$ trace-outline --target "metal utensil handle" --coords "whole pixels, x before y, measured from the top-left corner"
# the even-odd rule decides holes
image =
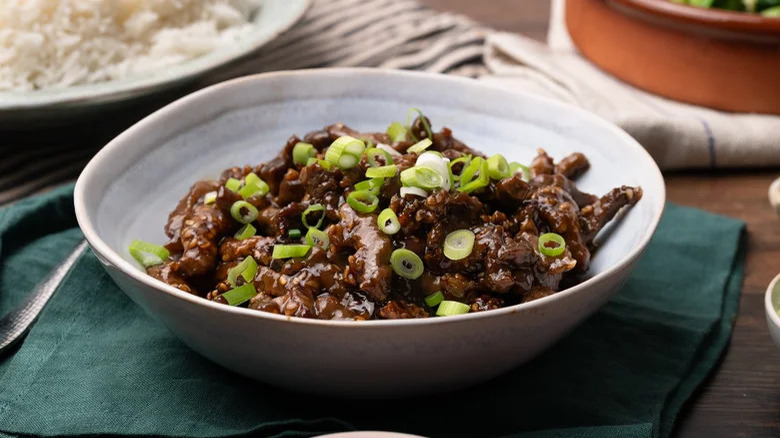
[[[34,288],[17,309],[12,311],[0,319],[0,354],[24,337],[67,273],[75,263],[87,245],[87,241],[83,241],[77,245],[61,264],[56,267],[49,275]]]

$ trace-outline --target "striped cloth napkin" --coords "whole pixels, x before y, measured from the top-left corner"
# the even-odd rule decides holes
[[[474,77],[487,72],[481,62],[486,29],[463,16],[429,9],[412,0],[314,0],[305,17],[289,31],[263,48],[257,55],[246,61],[213,74],[193,87],[140,103],[131,103],[119,114],[86,117],[83,121],[73,125],[15,132],[3,132],[0,146],[0,205],[76,178],[89,159],[111,138],[150,112],[186,92],[237,76],[268,71],[306,68],[362,66],[421,70]]]

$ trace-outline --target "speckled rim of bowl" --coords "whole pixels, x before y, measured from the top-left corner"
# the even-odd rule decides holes
[[[570,295],[583,292],[585,288],[603,279],[618,275],[621,268],[637,259],[649,243],[659,223],[664,211],[666,195],[663,177],[659,168],[648,152],[628,134],[615,125],[588,111],[546,98],[527,93],[509,90],[493,85],[482,83],[473,79],[421,72],[370,68],[330,68],[326,69],[311,69],[265,73],[237,78],[202,89],[171,103],[148,116],[126,130],[100,150],[89,162],[77,180],[74,192],[74,204],[77,221],[92,250],[124,274],[149,287],[197,305],[211,308],[215,311],[298,324],[321,326],[364,327],[410,326],[457,323],[464,320],[486,318],[514,313],[543,306],[549,302],[566,299]],[[533,301],[493,310],[440,318],[422,318],[418,319],[353,321],[323,320],[280,315],[217,303],[185,292],[154,278],[143,272],[122,257],[100,238],[91,219],[87,214],[87,202],[84,195],[88,181],[101,171],[100,162],[109,158],[113,150],[121,148],[126,139],[139,135],[158,118],[169,116],[185,109],[191,104],[201,101],[222,90],[246,82],[258,82],[266,78],[326,75],[340,75],[373,74],[379,81],[383,75],[401,75],[411,78],[434,78],[451,83],[456,86],[484,87],[501,90],[505,94],[520,99],[579,113],[580,117],[611,131],[626,141],[621,147],[627,147],[646,159],[649,171],[655,176],[655,184],[645,190],[659,190],[655,212],[650,225],[632,250],[622,260],[606,270],[573,287]]]
[[[769,320],[773,322],[776,327],[780,330],[780,316],[777,311],[780,310],[780,274],[778,274],[770,283],[765,294],[765,309]],[[774,304],[775,300],[778,304],[776,308]],[[777,295],[776,301],[775,299],[774,295]]]
[[[166,68],[162,74],[142,74],[121,79],[90,84],[79,85],[63,88],[53,88],[34,91],[0,91],[0,113],[4,111],[34,110],[39,108],[76,106],[91,102],[98,103],[118,100],[148,91],[159,89],[170,83],[176,83],[192,79],[200,75],[248,55],[274,39],[301,19],[311,4],[312,0],[287,1],[288,7],[292,8],[284,19],[277,21],[275,27],[269,32],[263,29],[259,29],[224,50],[218,50]]]
[[[698,25],[706,27],[752,33],[780,35],[780,19],[766,17],[756,14],[712,8],[703,8],[677,3],[667,0],[605,0],[611,3],[618,4],[647,14],[681,23]]]

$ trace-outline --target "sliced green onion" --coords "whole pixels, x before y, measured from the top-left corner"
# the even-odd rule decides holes
[[[475,234],[471,231],[467,229],[462,229],[449,233],[445,239],[443,252],[445,256],[451,260],[460,260],[469,256],[473,250],[475,239]]]
[[[229,305],[233,306],[237,306],[244,303],[254,297],[257,293],[253,283],[248,283],[243,285],[227,291],[221,295],[225,299]]]
[[[423,262],[418,255],[411,251],[406,249],[397,249],[392,252],[390,260],[392,268],[397,275],[409,279],[416,279],[420,277],[424,270],[424,266]]]
[[[381,178],[394,177],[397,173],[397,166],[393,164],[384,166],[376,167],[371,167],[366,170],[366,177],[373,178]]]
[[[441,176],[442,180],[440,187],[446,190],[451,189],[451,179],[448,164],[441,155],[433,151],[429,151],[421,154],[417,159],[415,165],[417,167],[427,167],[437,172]]]
[[[318,246],[324,250],[329,247],[329,237],[327,232],[314,228],[309,228],[309,229],[305,237],[305,240],[307,244],[313,247]]]
[[[330,170],[332,167],[331,163],[321,159],[319,159],[312,157],[313,158],[309,158],[306,164],[308,166],[317,163],[319,163],[321,167],[322,167],[327,170]]]
[[[509,165],[505,157],[500,154],[496,154],[487,159],[488,167],[488,173],[489,177],[495,180],[499,180],[507,177],[511,175]]]
[[[443,301],[444,301],[444,297],[443,292],[439,291],[435,293],[430,295],[429,295],[424,298],[425,303],[430,307],[434,307],[438,305]]]
[[[371,178],[373,179],[363,181],[358,183],[354,186],[356,190],[361,191],[368,191],[374,194],[374,195],[378,195],[384,182],[384,178]]]
[[[555,233],[546,233],[539,236],[538,243],[539,251],[546,256],[555,257],[561,255],[565,251],[566,245],[564,238],[560,235]]]
[[[142,265],[146,267],[162,264],[170,255],[169,251],[164,247],[144,241],[135,239],[131,243],[128,249],[129,253]]]
[[[227,278],[232,287],[236,287],[239,276],[243,278],[248,283],[253,281],[257,271],[257,263],[250,255],[237,265],[229,270]]]
[[[384,144],[378,144],[376,147],[383,150],[387,152],[392,156],[401,156],[402,154],[400,153],[391,146]]]
[[[460,175],[460,181],[462,186],[470,182],[475,179],[475,178],[481,170],[484,159],[480,157],[475,157],[468,165],[464,167]]]
[[[343,169],[348,169],[357,165],[365,150],[365,144],[360,140],[350,136],[342,136],[335,140],[327,150],[325,156],[325,160]]]
[[[292,229],[288,231],[288,237],[295,239],[296,239],[300,238],[302,234],[300,230],[298,229]]]
[[[472,156],[468,155],[465,155],[460,157],[453,160],[449,163],[450,173],[452,176],[453,180],[457,181],[461,179],[461,175],[463,171],[468,167],[472,160]],[[461,172],[460,174],[456,174],[452,170],[455,165],[461,163],[462,163]]]
[[[297,142],[293,148],[292,154],[293,158],[293,162],[298,165],[306,165],[309,159],[316,156],[316,151],[313,145],[309,143],[303,142]]]
[[[245,183],[243,188],[237,191],[244,199],[254,196],[263,196],[268,193],[270,189],[267,183],[260,178],[254,173],[249,173],[244,179]]]
[[[242,200],[234,202],[230,209],[231,214],[234,219],[243,224],[247,224],[252,222],[258,217],[259,213],[256,207],[249,203]],[[242,214],[242,210],[246,210],[246,214]]]
[[[235,240],[243,240],[255,236],[257,230],[253,225],[249,224],[244,224],[234,235]]]
[[[322,224],[324,220],[325,216],[325,207],[321,204],[312,204],[306,208],[306,209],[302,214],[302,219],[303,225],[307,228],[319,228]],[[317,212],[322,212],[317,220],[316,224],[309,224],[308,219],[308,215]]]
[[[253,184],[258,185],[265,184],[265,182],[258,176],[253,172],[247,174],[244,179],[244,184],[247,185],[251,185]]]
[[[454,301],[445,300],[440,303],[436,313],[437,316],[452,316],[464,314],[469,313],[471,307],[466,304]]]
[[[480,166],[479,171],[479,176],[472,180],[468,180],[462,175],[460,191],[469,194],[488,185],[490,181],[488,173],[488,165],[486,160],[480,159],[479,162]],[[471,167],[476,160],[476,159],[468,166]],[[473,177],[472,173],[469,177]]]
[[[377,208],[379,201],[376,195],[369,191],[361,190],[357,190],[350,193],[347,198],[348,204],[355,210],[361,213],[368,213],[372,212]]]
[[[410,121],[411,123],[411,116],[413,112],[417,112],[429,139],[433,139],[433,134],[431,129],[425,117],[421,111],[417,108],[411,108],[408,114],[407,119],[407,125],[411,126]],[[411,128],[410,133],[411,135]]]
[[[273,246],[272,259],[283,259],[297,257],[303,257],[307,255],[312,246],[300,244],[278,244]]]
[[[429,167],[423,166],[415,166],[401,172],[401,181],[404,186],[421,188],[428,190],[441,187],[444,181],[442,176],[437,172]]]
[[[366,148],[372,148],[374,147],[374,143],[370,138],[362,137],[361,136],[360,140],[363,141],[366,146]]]
[[[510,174],[514,175],[518,170],[522,170],[523,175],[522,179],[526,182],[530,182],[531,175],[530,170],[527,166],[517,162],[513,162],[509,164]]]
[[[426,138],[418,142],[411,146],[406,150],[408,151],[406,152],[419,154],[426,150],[426,149],[432,145],[432,141],[430,139]]]
[[[225,182],[225,187],[229,190],[233,192],[236,192],[241,186],[241,181],[235,178],[230,178]]]
[[[217,192],[215,191],[211,191],[213,192],[209,192],[204,195],[204,204],[214,204],[216,200],[217,196]]]
[[[425,190],[415,187],[402,187],[399,192],[399,193],[402,198],[409,194],[416,196],[427,198],[428,194]]]
[[[389,208],[386,208],[378,215],[377,222],[379,229],[385,233],[385,234],[392,235],[400,231],[401,226],[397,216],[393,210]]]
[[[242,196],[245,199],[255,196],[263,196],[268,193],[270,187],[263,181],[261,181],[261,184],[247,184],[238,191],[238,194]]]
[[[371,167],[377,167],[389,165],[393,164],[394,162],[390,153],[383,149],[376,147],[367,150],[365,155],[368,163]],[[377,160],[378,156],[385,160],[382,162]]]
[[[407,129],[402,123],[398,122],[392,122],[387,129],[387,133],[393,143],[404,141],[406,141],[407,133]]]

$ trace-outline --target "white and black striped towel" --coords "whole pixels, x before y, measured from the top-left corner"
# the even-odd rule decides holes
[[[262,49],[255,58],[209,77],[210,83],[242,75],[266,71],[319,67],[362,66],[409,69],[465,75],[474,77],[486,72],[481,62],[486,29],[460,15],[432,10],[412,0],[315,0],[305,17],[289,31]],[[61,135],[39,131],[7,134],[5,140],[0,139],[0,205],[58,184],[75,179],[88,160],[120,127],[101,131],[102,120],[90,121]],[[153,108],[130,109],[129,124]]]

